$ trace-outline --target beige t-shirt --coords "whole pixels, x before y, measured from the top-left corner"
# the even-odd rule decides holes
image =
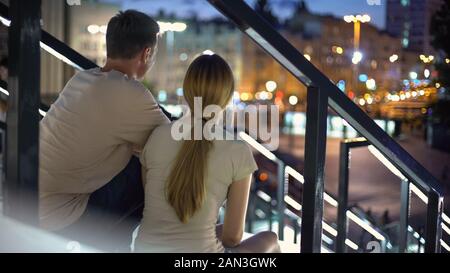
[[[103,72],[98,68],[77,73],[67,84],[40,124],[40,157],[39,180],[40,202],[40,227],[51,230],[58,230],[67,226],[76,221],[84,213],[90,194],[105,185],[126,166],[132,156],[133,146],[142,148],[154,128],[169,121],[160,109],[151,94],[142,84],[118,71]]]
[[[171,136],[171,125],[162,125],[155,129],[148,141],[141,155],[141,164],[147,168],[145,191],[145,205],[143,218],[135,244],[135,251],[140,252],[223,252],[224,248],[221,243],[216,237],[215,229],[220,208],[226,199],[228,190],[232,182],[240,180],[253,173],[257,168],[250,148],[244,141],[214,140],[213,145],[208,154],[207,169],[205,178],[207,192],[205,202],[200,210],[185,224],[179,220],[174,210],[167,201],[165,195],[165,188],[166,180],[171,170],[176,156],[182,145],[182,141],[176,141]]]

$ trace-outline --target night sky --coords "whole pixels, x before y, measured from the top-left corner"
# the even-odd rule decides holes
[[[131,8],[140,10],[150,14],[155,14],[158,10],[163,9],[170,13],[174,13],[179,16],[188,16],[197,13],[201,17],[207,18],[213,16],[217,16],[218,12],[204,0],[102,0],[105,2],[116,2],[121,4],[123,9],[127,9]],[[382,5],[369,5],[368,2],[377,2],[377,0],[305,0],[308,6],[313,12],[325,14],[332,14],[338,17],[348,14],[368,13],[372,18],[372,23],[382,29],[385,27],[385,18],[386,0],[379,0]],[[292,14],[296,0],[270,0],[273,10],[278,16],[283,18]],[[253,6],[255,0],[244,0]]]

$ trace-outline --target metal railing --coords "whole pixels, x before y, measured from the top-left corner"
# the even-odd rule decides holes
[[[323,200],[328,200],[335,204],[338,202],[324,192],[323,181],[323,174],[325,159],[326,127],[326,110],[328,105],[354,128],[408,180],[410,188],[415,187],[427,198],[427,217],[425,233],[425,252],[439,252],[441,234],[442,190],[438,182],[431,174],[388,135],[362,110],[349,99],[320,71],[315,67],[296,49],[268,23],[243,1],[208,0],[208,2],[233,22],[243,32],[247,35],[304,84],[308,88],[307,96],[308,104],[307,113],[305,163],[304,183],[302,229],[301,252],[320,252],[322,231],[328,227],[322,224],[323,212]],[[40,37],[40,47],[70,65],[78,69],[96,68],[95,64],[43,30]],[[8,7],[0,3],[0,20],[7,25],[9,21]],[[293,168],[282,167],[283,175],[279,174],[279,179],[286,183],[286,168],[300,178],[298,173],[293,172]],[[281,188],[278,193],[278,198],[286,196],[286,189]],[[351,212],[346,212],[346,216],[356,221]],[[284,204],[279,204],[278,210],[284,209]],[[365,226],[364,222],[360,222],[360,226]],[[43,115],[46,109],[41,109]],[[37,170],[37,166],[32,167]]]
[[[395,166],[364,138],[357,138],[353,139],[347,139],[341,142],[340,146],[339,169],[339,188],[338,225],[337,252],[345,252],[344,242],[347,234],[347,217],[348,189],[350,165],[349,163],[350,157],[350,152],[352,148],[365,147],[389,170],[400,179],[401,187],[400,199],[401,204],[400,213],[398,252],[402,253],[407,250],[408,230],[413,229],[409,226],[408,219],[410,212],[410,197],[411,193],[415,193],[426,205],[428,202],[428,197],[402,174]],[[442,221],[441,228],[450,235],[450,230]],[[449,251],[448,245],[441,239],[440,240],[442,247]],[[443,213],[442,218],[450,224],[450,220],[447,215]]]
[[[239,132],[239,137],[267,159],[271,161],[277,165],[277,196],[276,200],[278,224],[278,235],[280,240],[284,240],[285,217],[286,204],[290,205],[293,209],[294,214],[301,211],[303,212],[303,206],[298,202],[288,195],[288,176],[292,177],[304,187],[305,177],[292,167],[284,162],[272,152],[245,132]],[[382,230],[375,226],[365,219],[360,217],[345,206],[345,213],[347,217],[360,227],[382,243],[382,245],[387,245],[389,242],[389,238]],[[336,243],[338,243],[343,233],[341,233],[322,219],[322,225],[324,230],[334,237],[336,237]],[[335,197],[325,191],[323,200],[333,207],[338,208],[342,208],[341,207]],[[357,251],[361,247],[348,238],[345,232],[344,237],[343,244]],[[269,204],[272,201],[268,195],[260,197],[260,198]],[[302,226],[301,221],[299,224]]]

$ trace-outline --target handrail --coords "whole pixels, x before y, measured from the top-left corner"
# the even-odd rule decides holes
[[[41,30],[41,40],[40,44],[41,48],[57,58],[78,70],[85,70],[95,68],[99,66],[82,55],[72,48],[44,30]],[[10,22],[8,13],[8,6],[0,2],[0,20],[5,26],[9,27]],[[40,105],[40,112],[43,117],[48,110],[49,110],[49,106],[41,102]],[[159,105],[160,108],[167,117],[171,120],[175,119],[165,108]],[[1,92],[9,96],[9,92],[1,87],[0,92]]]
[[[246,133],[241,130],[239,137],[266,158],[271,161],[277,164],[283,163],[284,169],[284,175],[278,175],[278,178],[288,175],[292,176],[297,182],[303,185],[304,183],[304,176],[290,166],[285,163],[269,150]],[[365,219],[361,218],[349,209],[346,209],[347,216],[356,224],[372,235],[378,240],[383,241],[389,241],[385,233]],[[302,205],[291,198],[286,194],[282,200],[277,200],[278,212],[279,216],[284,214],[284,206],[280,206],[280,201],[283,201],[300,212]],[[338,200],[330,194],[324,191],[324,200],[332,206],[338,208]],[[325,230],[335,237],[337,237],[338,232],[323,220],[323,226]],[[279,179],[277,191],[280,192],[287,192],[285,179]],[[355,246],[356,244],[349,239],[345,237],[345,244],[355,250]],[[279,237],[283,232],[283,225],[279,222]],[[265,201],[264,198],[258,197]],[[278,221],[281,222],[282,218]]]
[[[84,70],[97,67],[96,64],[79,53],[44,30],[41,30],[41,47],[53,55],[58,54],[56,57],[62,59],[63,61],[76,68]],[[9,7],[3,3],[0,2],[0,15],[2,23],[8,26],[10,22],[9,13]]]

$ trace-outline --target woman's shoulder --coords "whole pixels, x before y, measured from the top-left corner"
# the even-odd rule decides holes
[[[162,124],[154,128],[154,129],[150,135],[148,142],[148,143],[152,141],[169,141],[173,139],[171,136],[171,129],[172,123],[165,123],[167,124]]]
[[[238,154],[247,153],[252,153],[251,146],[250,148],[249,144],[242,140],[220,140],[222,141],[217,141],[215,142],[217,146],[221,148],[223,151],[234,154],[234,155]]]

